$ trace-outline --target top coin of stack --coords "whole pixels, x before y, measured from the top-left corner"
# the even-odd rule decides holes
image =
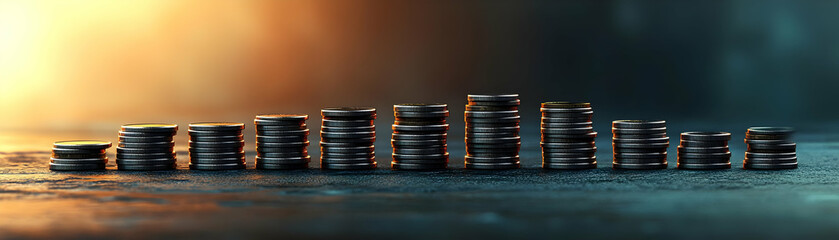
[[[728,142],[731,138],[731,134],[727,132],[685,132],[680,134],[680,144],[677,150],[677,168],[682,169],[700,170],[721,169],[729,169],[731,166],[730,161],[731,153],[729,150]]]
[[[593,112],[590,103],[554,102],[541,103],[541,110],[542,114],[541,123],[541,131],[542,137],[541,142],[543,161],[543,168],[550,169],[589,169],[597,167],[596,156],[595,138],[598,134],[593,131],[592,118]]]
[[[117,148],[116,163],[119,170],[147,171],[162,170],[176,170],[177,162],[176,154],[174,150],[174,137],[177,133],[179,125],[173,124],[145,123],[143,124],[131,124],[123,125],[119,133],[119,144]]]
[[[321,110],[322,118],[322,126],[320,134],[321,138],[321,168],[333,170],[370,170],[375,169],[377,165],[375,159],[375,142],[376,138],[374,121],[376,117],[376,109],[364,107],[341,107],[339,108],[325,108]]]
[[[520,159],[518,154],[521,146],[521,139],[519,135],[520,127],[520,118],[518,110],[520,103],[519,94],[505,94],[503,95],[468,95],[468,104],[464,113],[466,126],[465,131],[466,153],[464,166],[468,169],[512,169],[520,167]]]
[[[613,142],[613,169],[664,169],[668,167],[667,156],[667,149],[669,146],[669,137],[666,136],[666,121],[625,120],[617,120],[612,122]]]
[[[394,106],[395,121],[392,127],[393,131],[391,143],[393,148],[392,160],[392,170],[425,170],[446,169],[449,155],[447,151],[447,131],[450,126],[446,122],[449,112],[446,104],[399,104]]]
[[[244,123],[218,122],[207,122],[205,123],[193,123],[189,125],[189,130],[190,140],[189,144],[190,164],[190,169],[199,170],[227,170],[246,169],[244,146],[243,133]]]
[[[796,148],[796,143],[791,141],[791,137],[794,131],[791,127],[751,127],[746,132],[746,136],[744,140],[747,145],[747,151],[745,152],[744,169],[793,169],[798,167]]]
[[[308,138],[309,130],[306,124],[309,115],[276,114],[266,114],[262,115],[257,115],[254,121],[256,128],[256,147],[257,155],[255,160],[257,169],[283,170],[290,169],[302,169],[307,168],[311,158],[306,148],[309,144]]]
[[[71,141],[60,141],[54,143],[50,160],[49,169],[55,171],[80,171],[105,170],[108,159],[106,155],[106,150],[112,146],[111,142],[92,140],[75,140]]]

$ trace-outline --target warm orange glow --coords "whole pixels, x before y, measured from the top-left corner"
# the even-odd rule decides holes
[[[201,108],[188,108],[181,105],[192,106],[191,101],[200,101],[222,105],[241,95],[238,80],[257,40],[264,26],[259,22],[258,5],[247,1],[159,1],[0,1],[0,108],[5,116],[0,127],[26,126],[41,124],[55,128],[72,128],[85,121],[95,124],[120,118],[127,115],[163,114]]]
[[[466,90],[457,81],[473,77],[470,66],[482,44],[475,42],[476,28],[468,11],[449,11],[452,7],[463,10],[464,6],[421,2],[301,0],[263,1],[146,0],[142,1],[52,0],[0,1],[0,130],[19,129],[114,131],[123,123],[156,122],[184,124],[201,121],[224,121],[251,122],[256,113],[300,113],[317,116],[322,106],[374,106],[387,109],[393,102],[416,101],[460,101]]]

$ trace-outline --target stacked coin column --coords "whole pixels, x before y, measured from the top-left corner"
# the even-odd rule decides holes
[[[465,169],[484,169],[488,170],[503,169],[512,169],[520,167],[519,151],[521,144],[519,133],[520,118],[518,108],[520,101],[517,94],[508,94],[504,95],[468,95],[468,104],[464,113],[465,121],[465,140],[466,144]]]
[[[130,124],[122,126],[119,135],[119,142],[116,159],[118,170],[148,171],[161,170],[172,170],[177,168],[177,158],[174,149],[174,136],[177,134],[178,126],[174,124],[154,124]]]
[[[590,103],[551,102],[541,103],[541,146],[542,150],[543,168],[548,169],[562,169],[566,170],[581,169],[589,169],[597,167],[596,156],[595,138],[598,134],[593,131],[592,118],[593,112]]]
[[[666,121],[624,120],[617,120],[612,122],[613,142],[613,169],[633,169],[637,170],[654,169],[664,169],[668,167],[667,156],[667,149],[669,146],[669,137],[666,136]]]
[[[796,143],[791,141],[791,137],[794,131],[792,128],[784,127],[753,127],[748,129],[744,140],[747,145],[743,167],[746,169],[764,169],[768,170],[777,169],[793,169],[798,167],[796,148]]]
[[[677,168],[681,169],[700,170],[725,169],[729,169],[731,165],[730,161],[731,153],[729,150],[728,142],[731,138],[731,134],[726,132],[685,132],[680,134],[680,144],[677,149]]]
[[[361,108],[345,107],[343,108],[326,108],[322,109],[322,126],[320,134],[321,138],[321,168],[332,170],[371,170],[376,168],[377,164],[375,160],[375,142],[376,138],[374,121],[376,117],[376,108]]]
[[[269,115],[257,115],[254,121],[256,132],[256,149],[257,155],[255,161],[256,169],[275,170],[300,169],[306,169],[311,159],[306,148],[309,144],[308,138],[309,130],[306,124],[309,115],[267,114]]]
[[[193,123],[189,125],[189,130],[190,140],[189,144],[190,164],[190,169],[199,170],[225,170],[246,169],[243,134],[244,123],[237,123],[219,122],[217,123]]]
[[[400,104],[394,106],[394,114],[395,120],[392,126],[393,132],[391,142],[393,149],[392,160],[392,170],[434,170],[447,168],[449,156],[447,149],[447,131],[450,127],[446,122],[449,112],[446,104]]]
[[[106,155],[106,150],[112,146],[112,142],[89,140],[78,140],[74,141],[60,141],[54,143],[49,165],[49,169],[55,171],[84,171],[105,170],[108,159]]]

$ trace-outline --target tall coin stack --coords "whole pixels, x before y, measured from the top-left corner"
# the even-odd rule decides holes
[[[520,127],[519,128],[520,119],[518,108],[520,102],[518,94],[507,94],[503,95],[468,95],[468,104],[464,113],[465,121],[465,140],[466,144],[465,169],[480,169],[491,170],[520,168],[519,152],[521,144],[521,139],[519,135]]]
[[[447,131],[450,125],[446,122],[449,112],[446,104],[400,104],[394,106],[394,114],[395,120],[392,126],[393,133],[391,142],[393,149],[392,160],[392,170],[434,170],[447,168],[449,156],[447,149]]]
[[[796,143],[791,141],[791,137],[794,131],[792,128],[784,127],[751,127],[746,132],[746,136],[744,140],[747,145],[747,149],[743,165],[745,169],[764,169],[768,170],[775,169],[793,169],[798,167],[796,148]]]
[[[174,150],[174,136],[177,134],[178,126],[174,124],[166,124],[150,123],[148,124],[133,124],[123,125],[119,133],[119,144],[117,148],[116,162],[118,170],[142,171],[173,170],[177,168],[177,161],[176,154]]]
[[[243,134],[244,123],[216,122],[207,122],[205,123],[193,123],[189,125],[189,132],[190,140],[189,144],[190,164],[190,169],[197,170],[225,170],[246,169]]]
[[[728,142],[731,138],[731,134],[727,132],[685,132],[680,134],[680,144],[677,149],[677,168],[681,169],[700,170],[723,169],[729,169],[731,165],[730,161],[731,153],[729,150]]]
[[[666,136],[666,121],[624,120],[617,120],[612,122],[613,142],[613,169],[632,169],[636,170],[655,169],[664,169],[668,167],[667,156],[667,149],[669,146],[669,137]]]
[[[306,125],[307,115],[275,114],[267,114],[263,115],[257,115],[254,121],[256,130],[256,147],[257,155],[255,161],[256,169],[276,170],[301,169],[307,168],[311,158],[307,152],[309,130]]]
[[[375,158],[375,142],[376,138],[374,121],[376,117],[376,109],[363,107],[358,108],[352,107],[342,107],[338,108],[325,108],[321,111],[323,120],[320,134],[321,138],[321,168],[332,170],[371,170],[376,168],[377,164]]]
[[[91,140],[76,140],[72,141],[60,141],[54,143],[50,160],[49,169],[55,171],[82,171],[105,170],[108,159],[106,155],[106,150],[112,146],[111,142]]]
[[[541,103],[541,144],[542,150],[543,168],[548,169],[562,169],[566,170],[581,169],[597,168],[595,138],[598,134],[593,131],[592,118],[593,112],[590,103],[554,102]]]

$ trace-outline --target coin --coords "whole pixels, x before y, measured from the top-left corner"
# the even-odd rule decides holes
[[[492,102],[501,101],[513,101],[518,100],[519,96],[518,94],[499,94],[495,95],[477,94],[470,94],[466,97],[468,101],[488,101]]]
[[[669,144],[669,137],[651,138],[626,138],[614,137],[612,141],[613,143],[618,144]]]
[[[245,169],[246,165],[244,164],[234,163],[231,163],[227,164],[190,164],[189,167],[192,170],[207,170],[211,171],[226,170],[236,170]]]
[[[393,112],[427,112],[448,111],[447,104],[437,103],[405,103],[393,105]]]
[[[557,101],[555,102],[547,102],[541,103],[541,108],[591,108],[591,104],[586,102],[575,102],[561,101]]]
[[[591,121],[583,121],[579,122],[568,122],[552,123],[548,122],[546,123],[544,122],[540,124],[541,129],[542,128],[592,128],[593,130],[593,125]]]
[[[124,165],[171,165],[176,164],[177,160],[178,159],[172,158],[160,158],[156,159],[117,159],[116,162],[118,167]]]
[[[112,146],[111,142],[94,140],[73,140],[69,141],[63,141],[55,142],[53,146],[54,148],[69,149],[90,149],[94,150],[110,148]]]
[[[554,162],[546,161],[548,162],[543,162],[542,166],[544,169],[563,170],[576,170],[593,169],[597,168],[596,161],[592,162],[580,162],[558,163]]]
[[[472,105],[465,105],[465,110],[468,111],[507,111],[518,110],[518,105],[504,106],[492,106]]]
[[[139,123],[135,124],[127,124],[122,126],[121,129],[122,132],[136,132],[157,133],[172,133],[178,131],[178,125],[174,124],[154,123]]]
[[[327,119],[323,119],[322,122],[322,126],[325,127],[360,127],[373,126],[374,124],[373,120],[366,119],[344,120]]]
[[[516,110],[512,110],[514,111],[465,111],[464,113],[464,117],[469,118],[515,118],[519,116],[519,112]]]
[[[798,167],[798,162],[793,162],[795,163],[764,164],[750,163],[744,163],[744,169],[763,170],[775,170],[790,169],[794,169]]]
[[[258,131],[288,131],[303,130],[307,129],[308,126],[305,124],[298,124],[296,125],[256,125],[255,128]]]
[[[305,114],[260,114],[255,116],[254,123],[255,125],[272,126],[277,126],[296,125],[303,124],[309,117]]]
[[[699,141],[681,140],[680,142],[680,146],[687,147],[696,148],[717,147],[721,147],[728,146],[728,141]]]
[[[519,162],[520,157],[517,155],[513,156],[499,157],[482,157],[470,156],[468,155],[464,157],[467,162],[476,163],[504,163]]]
[[[731,134],[727,132],[685,132],[680,134],[680,140],[699,141],[729,141],[731,138]]]
[[[190,130],[201,131],[239,131],[245,128],[243,123],[227,122],[199,122],[197,123],[193,123],[189,124]]]
[[[119,142],[134,143],[142,143],[163,142],[171,142],[174,140],[172,135],[168,135],[170,136],[154,136],[142,137],[120,136],[118,137]]]
[[[257,135],[256,138],[257,142],[266,143],[281,143],[302,142],[307,142],[308,140],[307,136],[292,135],[270,136]]]
[[[51,157],[50,159],[50,163],[63,164],[105,164],[109,161],[107,157],[82,158],[59,158]]]
[[[256,169],[265,170],[290,170],[307,169],[309,164],[309,163],[284,164],[278,164],[260,163],[256,163],[255,165]]]
[[[449,126],[447,123],[443,125],[423,125],[419,126],[399,125],[392,125],[392,130],[396,133],[401,133],[406,132],[404,133],[417,132],[444,132],[448,130]]]
[[[667,162],[659,163],[629,163],[613,162],[613,167],[614,169],[637,170],[651,170],[666,169],[668,165],[667,166]]]
[[[393,150],[393,154],[403,154],[416,155],[439,154],[443,154],[447,153],[447,148],[446,146],[436,147],[425,147],[425,146],[421,148],[414,148],[402,147],[394,148]]]
[[[376,108],[366,107],[329,107],[321,109],[321,113],[324,118],[334,117],[339,118],[351,117],[352,118],[375,118],[376,112]]]
[[[307,164],[310,162],[311,158],[310,156],[300,157],[277,158],[271,158],[261,157],[257,156],[255,160],[257,164],[263,163],[264,164],[301,164],[305,163]]]
[[[520,167],[520,162],[516,161],[517,162],[510,162],[488,163],[475,163],[467,161],[464,165],[466,169],[483,170],[501,170],[516,169]]]
[[[690,147],[678,146],[677,150],[681,153],[681,152],[690,153],[722,153],[729,152],[729,148],[728,146],[708,147]]]
[[[105,163],[78,164],[67,164],[49,163],[49,169],[55,171],[84,171],[101,170],[105,170]]]
[[[615,120],[612,124],[612,128],[625,129],[658,129],[666,127],[666,121],[660,120],[655,120],[651,121],[645,120]]]
[[[444,118],[449,116],[449,112],[450,111],[446,110],[444,111],[440,111],[418,112],[396,112],[395,111],[394,116],[398,118]]]
[[[719,163],[697,164],[690,163],[686,163],[678,162],[677,164],[677,168],[679,169],[694,170],[707,170],[726,169],[730,169],[731,167],[731,162]]]
[[[128,164],[118,165],[118,170],[123,171],[157,171],[170,170],[174,170],[177,168],[177,164],[173,163],[171,164],[166,164],[144,165],[132,165]]]

